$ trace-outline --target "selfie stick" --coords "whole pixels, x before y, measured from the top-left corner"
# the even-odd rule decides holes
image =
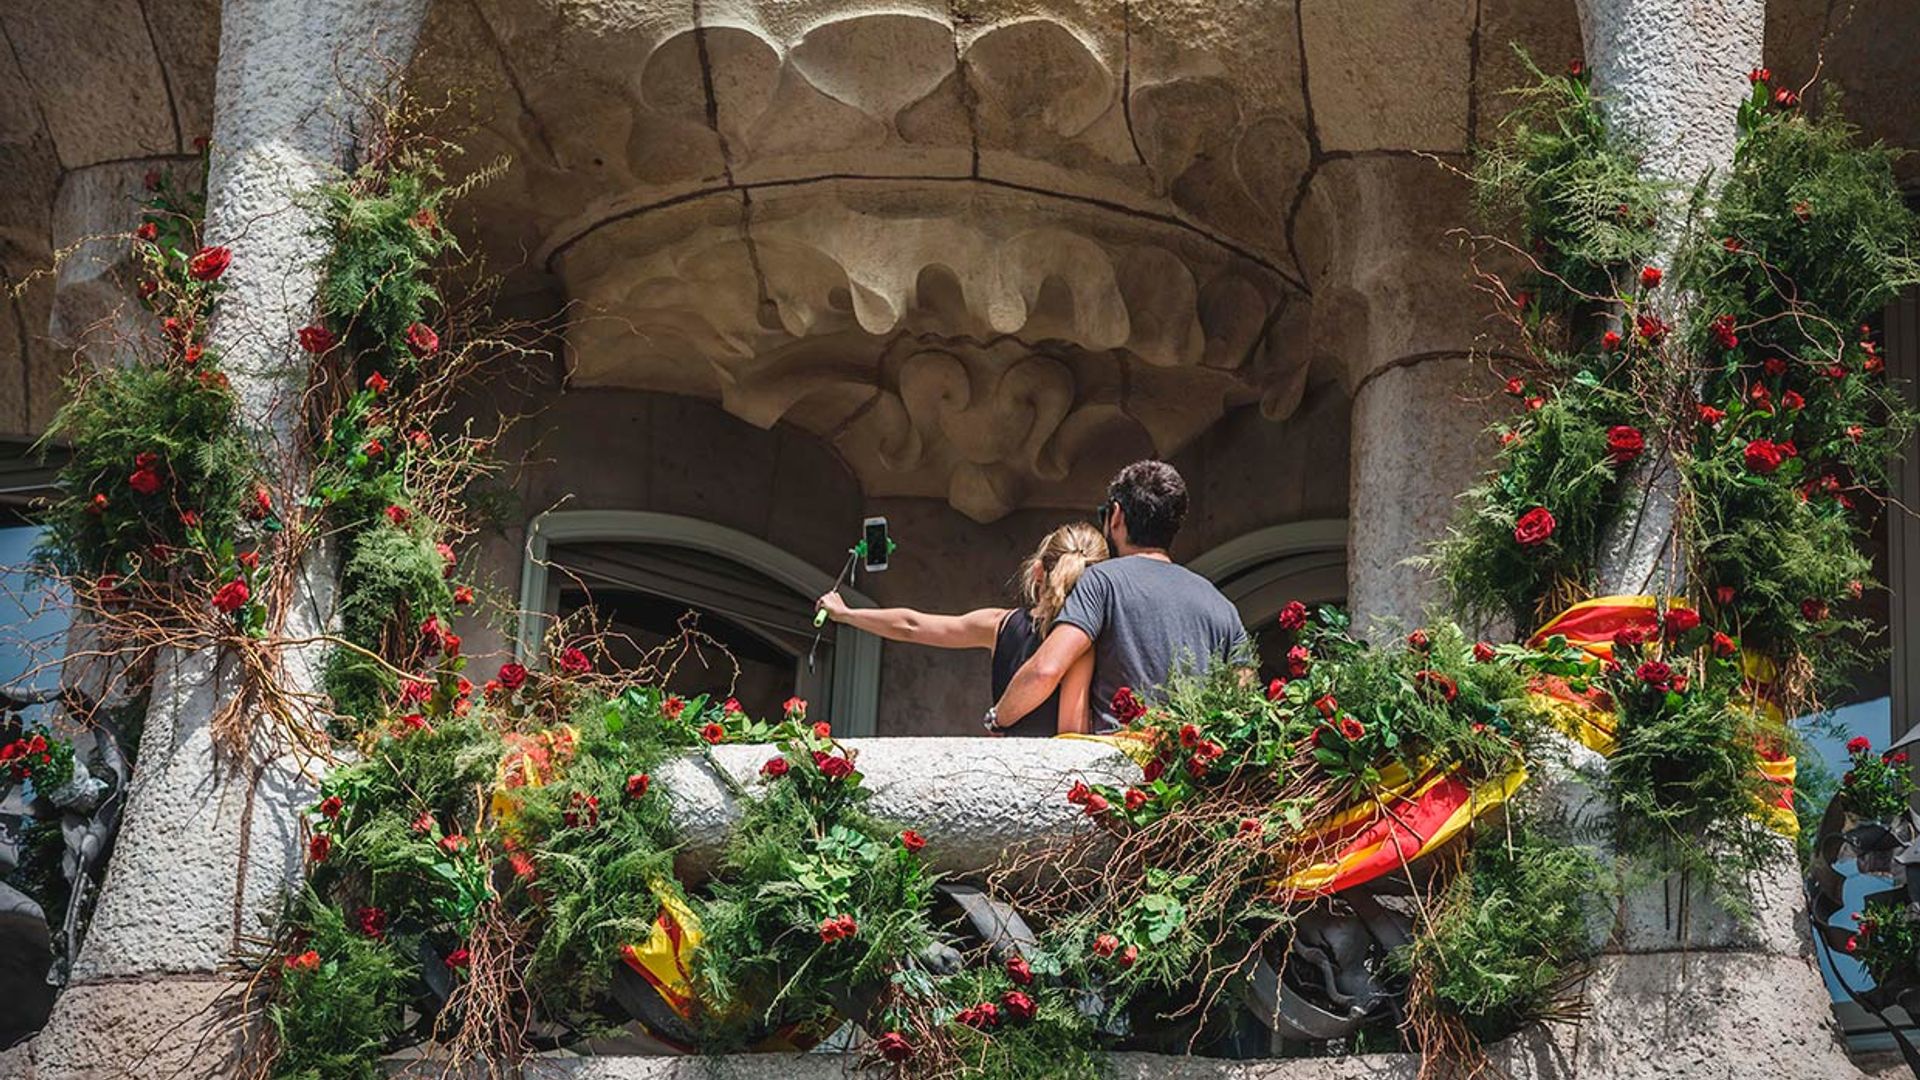
[[[869,548],[868,541],[864,537],[849,549],[848,558],[830,591],[836,592],[845,584],[850,584],[854,578],[859,563],[868,560]],[[816,609],[813,620],[816,631],[809,649],[808,662],[809,672],[814,669],[818,643],[821,639],[823,628],[829,617],[825,607]],[[887,551],[882,554],[890,556],[898,545],[889,537],[886,541]]]

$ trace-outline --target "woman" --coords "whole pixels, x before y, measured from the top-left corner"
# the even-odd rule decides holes
[[[1086,522],[1063,525],[1047,535],[1022,565],[1017,578],[1024,606],[1017,608],[983,608],[959,615],[931,614],[908,608],[850,609],[836,591],[828,593],[817,602],[833,621],[895,641],[952,649],[983,648],[992,652],[992,696],[996,701],[1020,667],[1038,647],[1085,568],[1108,557],[1108,548],[1099,530]],[[1065,676],[1052,698],[1017,723],[998,731],[1003,735],[1037,737],[1092,731],[1089,695],[1092,671],[1091,650]]]

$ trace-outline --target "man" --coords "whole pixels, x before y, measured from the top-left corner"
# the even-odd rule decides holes
[[[1169,463],[1149,460],[1128,465],[1112,480],[1098,516],[1114,557],[1091,566],[1082,575],[1040,647],[1020,669],[985,718],[985,727],[998,734],[1047,700],[1072,665],[1091,649],[1094,655],[1092,703],[1098,731],[1118,730],[1124,723],[1114,713],[1114,693],[1127,686],[1143,701],[1152,701],[1169,676],[1184,665],[1198,671],[1215,662],[1232,661],[1246,651],[1247,635],[1235,608],[1209,581],[1172,562],[1168,552],[1189,505],[1185,482]]]

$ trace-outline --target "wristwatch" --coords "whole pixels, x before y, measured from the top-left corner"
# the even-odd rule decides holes
[[[997,724],[997,707],[989,707],[984,716],[983,721],[983,727],[990,732],[1001,732],[1003,729]]]

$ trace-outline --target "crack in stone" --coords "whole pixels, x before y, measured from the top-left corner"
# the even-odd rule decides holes
[[[1478,83],[1482,44],[1482,10],[1483,0],[1475,0],[1473,25],[1469,37],[1469,58],[1467,78],[1466,129],[1466,146],[1470,149],[1476,144],[1478,120]]]
[[[988,176],[921,175],[871,176],[847,173],[824,173],[810,176],[723,185],[695,190],[605,216],[552,247],[542,262],[549,273],[555,272],[555,264],[570,248],[605,226],[702,199],[731,192],[794,188],[824,183],[929,184],[954,184],[975,183],[1029,195],[1050,198],[1099,209],[1127,218],[1154,223],[1189,233],[1266,270],[1305,296],[1312,292],[1300,275],[1293,273],[1259,253],[1231,239],[1210,232],[1181,217],[1141,209],[1094,196],[1078,195]]]
[[[1140,144],[1131,110],[1131,0],[1123,0],[1121,7],[1123,26],[1123,61],[1121,95],[1123,118],[1131,145],[1142,168],[1146,171],[1153,190],[1161,190],[1159,179],[1145,157]]]
[[[14,63],[16,75],[27,89],[27,93],[51,149],[62,179],[68,170],[60,157],[57,142],[54,137],[38,92],[25,74],[26,69],[4,20],[0,17],[0,40],[4,40]]]
[[[707,39],[707,28],[704,22],[704,10],[701,0],[694,0],[692,11],[694,23],[694,38],[702,87],[705,98],[705,119],[716,138],[720,151],[726,187],[735,187],[730,142],[720,128],[718,120],[719,109]]]
[[[154,31],[148,7],[148,0],[138,0],[138,6],[156,63],[160,71],[174,133],[176,152],[184,152],[186,147],[176,98],[170,71]]]
[[[532,121],[535,135],[551,166],[558,168],[562,167],[557,151],[552,143],[545,123],[531,104],[502,40],[477,0],[468,0],[470,8],[486,34],[495,51],[503,72],[523,111]]]
[[[968,126],[970,153],[970,176],[978,179],[981,175],[981,154],[977,97],[974,93],[969,75],[969,66],[960,42],[960,26],[968,21],[958,12],[956,0],[949,0],[947,7],[954,56],[956,88]]]

